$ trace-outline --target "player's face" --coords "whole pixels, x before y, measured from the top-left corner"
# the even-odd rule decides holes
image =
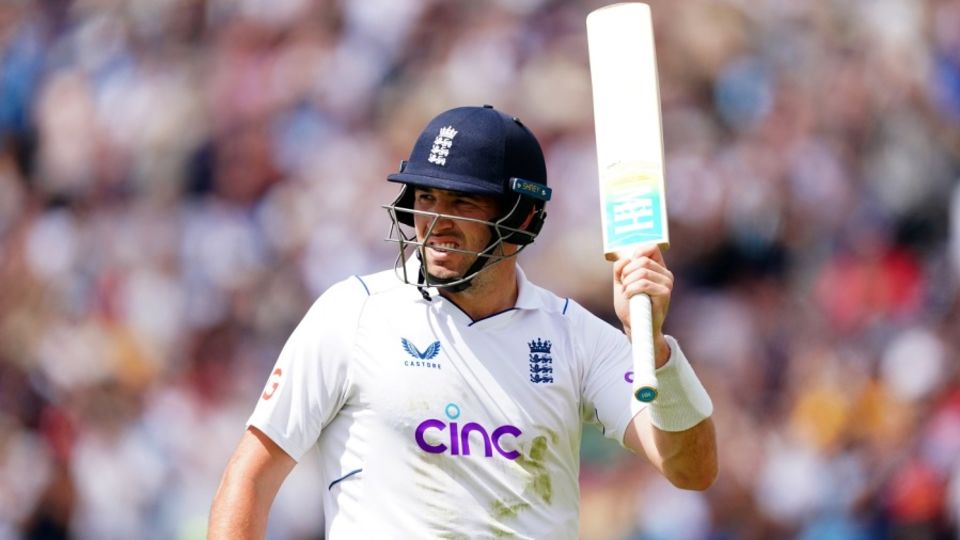
[[[439,281],[453,280],[463,277],[478,256],[449,249],[477,252],[484,251],[491,239],[490,226],[480,223],[442,217],[436,219],[432,216],[415,214],[414,221],[418,240],[425,243],[426,267],[428,274]],[[497,200],[490,196],[483,196],[430,188],[416,188],[414,195],[414,209],[419,211],[450,215],[460,218],[469,218],[488,221],[496,217],[498,208]]]

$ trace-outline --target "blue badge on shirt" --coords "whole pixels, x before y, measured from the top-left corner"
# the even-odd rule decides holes
[[[430,345],[422,352],[411,342],[405,338],[401,338],[402,345],[404,350],[413,357],[422,360],[429,360],[434,358],[440,353],[440,342],[436,341]]]
[[[544,384],[553,383],[553,375],[551,351],[552,343],[548,340],[544,340],[541,338],[537,338],[528,343],[530,354],[529,353],[530,373],[530,382],[537,384]]]

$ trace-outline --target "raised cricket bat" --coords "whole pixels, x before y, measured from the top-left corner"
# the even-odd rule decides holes
[[[595,120],[604,256],[612,261],[629,256],[642,245],[657,244],[666,249],[669,244],[664,179],[664,162],[657,66],[650,6],[632,2],[614,4],[594,10],[587,16],[586,21]],[[632,332],[634,381],[633,385],[634,397],[643,402],[653,402],[658,396],[652,328],[651,299],[646,295],[634,295],[629,302]]]

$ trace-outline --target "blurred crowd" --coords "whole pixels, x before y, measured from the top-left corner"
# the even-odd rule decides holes
[[[382,208],[397,189],[386,182],[429,117],[452,106],[489,103],[518,115],[545,146],[554,195],[544,233],[520,260],[532,279],[612,320],[609,265],[600,256],[595,148],[584,18],[599,0],[2,0],[0,12],[0,539],[202,539],[209,505],[221,472],[286,337],[317,295],[337,280],[391,266],[397,253],[384,239],[390,222]],[[666,329],[680,340],[714,398],[721,464],[719,481],[706,493],[678,491],[593,430],[584,430],[581,537],[595,539],[767,539],[960,538],[960,4],[954,0],[870,0],[803,2],[776,0],[654,0],[654,10],[665,135],[672,245],[666,257],[678,280]],[[274,509],[270,538],[313,539],[323,535],[313,466],[307,458],[283,488]]]

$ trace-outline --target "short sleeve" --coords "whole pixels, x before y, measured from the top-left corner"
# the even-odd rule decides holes
[[[624,333],[578,306],[572,322],[577,325],[577,339],[582,349],[583,375],[581,386],[581,413],[584,421],[597,426],[605,436],[622,445],[626,427],[635,415],[647,405],[632,399],[632,361],[630,341]]]
[[[247,424],[263,432],[295,460],[299,460],[316,442],[322,430],[334,417],[344,404],[350,383],[350,365],[358,318],[367,295],[362,283],[355,279],[341,282],[333,286],[316,301],[290,336],[271,371],[267,383]]]

